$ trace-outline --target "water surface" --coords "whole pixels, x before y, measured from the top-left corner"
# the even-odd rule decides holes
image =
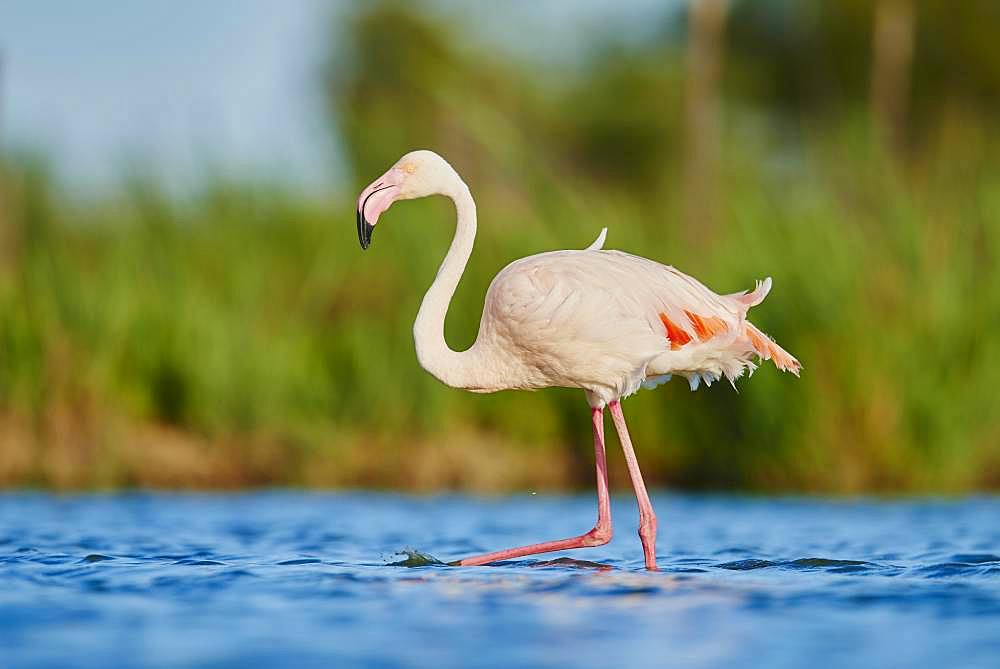
[[[323,494],[269,492],[233,495],[134,494],[115,496],[0,495],[0,666],[5,667],[401,667],[1000,667],[1000,500],[829,501],[708,496],[654,496],[660,520],[659,573],[644,572],[633,499],[614,499],[616,537],[610,545],[477,568],[446,567],[400,552],[407,549],[446,561],[477,552],[579,534],[594,521],[592,497],[525,495],[489,500],[458,496],[422,498],[376,494]]]

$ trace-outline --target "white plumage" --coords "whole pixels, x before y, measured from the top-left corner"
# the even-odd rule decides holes
[[[635,393],[648,379],[670,375],[684,375],[695,389],[700,379],[709,384],[724,376],[732,381],[756,367],[752,360],[760,354],[746,332],[746,314],[752,301],[743,296],[721,296],[672,267],[627,253],[591,247],[587,249],[549,252],[517,260],[499,272],[488,290],[477,345],[496,347],[509,354],[508,364],[519,364],[523,369],[519,388],[578,387],[587,391],[592,407]],[[702,340],[689,314],[724,325],[724,331]],[[691,339],[674,349],[663,317]],[[762,299],[770,284],[768,279],[755,291],[754,300]]]
[[[446,384],[475,392],[558,387],[582,388],[593,411],[598,475],[599,520],[593,531],[581,537],[492,553],[463,560],[461,564],[480,564],[522,555],[604,543],[610,536],[610,517],[606,502],[602,410],[609,405],[623,444],[640,505],[641,533],[647,568],[655,568],[655,519],[632,450],[618,401],[643,387],[653,388],[675,375],[686,377],[692,390],[725,377],[731,382],[756,368],[754,358],[771,359],[779,369],[799,374],[799,362],[747,321],[747,311],[764,300],[771,288],[771,278],[758,282],[753,291],[721,296],[676,268],[620,251],[604,249],[606,227],[587,249],[554,251],[518,259],[496,275],[487,292],[478,337],[469,351],[451,351],[444,339],[444,322],[449,304],[471,254],[476,230],[476,209],[467,186],[441,157],[427,150],[409,153],[358,196],[358,235],[365,249],[380,215],[395,201],[440,193],[454,200],[457,214],[456,235],[430,289],[426,293],[414,325],[414,337],[419,364]]]

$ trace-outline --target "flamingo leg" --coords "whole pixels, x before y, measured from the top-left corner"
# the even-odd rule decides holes
[[[647,570],[657,570],[655,555],[655,546],[657,526],[657,519],[647,492],[628,432],[619,400],[610,402],[609,407],[624,453],[629,473],[635,492],[638,504],[640,516],[640,523],[638,533],[642,543]]]
[[[598,517],[594,528],[581,536],[517,547],[470,557],[451,563],[456,566],[475,566],[530,555],[578,548],[600,546],[608,543],[612,536],[612,529],[604,437],[603,409],[592,409],[598,501]]]

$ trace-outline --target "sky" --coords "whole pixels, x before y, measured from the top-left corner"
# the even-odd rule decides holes
[[[344,175],[325,111],[319,72],[331,28],[358,4],[347,0],[91,0],[1,0],[0,5],[0,145],[45,154],[58,177],[75,190],[103,192],[122,182],[130,165],[138,163],[181,189],[209,170],[239,177],[274,179],[307,191],[322,192]],[[438,0],[429,9],[472,20],[484,38],[536,58],[571,58],[587,49],[587,38],[597,26],[619,23],[623,34],[640,33],[644,17],[663,5],[663,0],[636,0],[614,3],[596,0],[477,2]]]

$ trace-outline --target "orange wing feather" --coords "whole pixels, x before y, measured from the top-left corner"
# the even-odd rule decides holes
[[[672,322],[665,313],[660,313],[659,317],[666,330],[667,336],[670,341],[671,350],[677,350],[691,341],[691,336],[685,331]]]
[[[728,327],[726,323],[723,319],[714,316],[704,317],[689,311],[685,310],[685,313],[694,328],[698,338],[702,341],[706,341],[714,337],[727,331]]]

